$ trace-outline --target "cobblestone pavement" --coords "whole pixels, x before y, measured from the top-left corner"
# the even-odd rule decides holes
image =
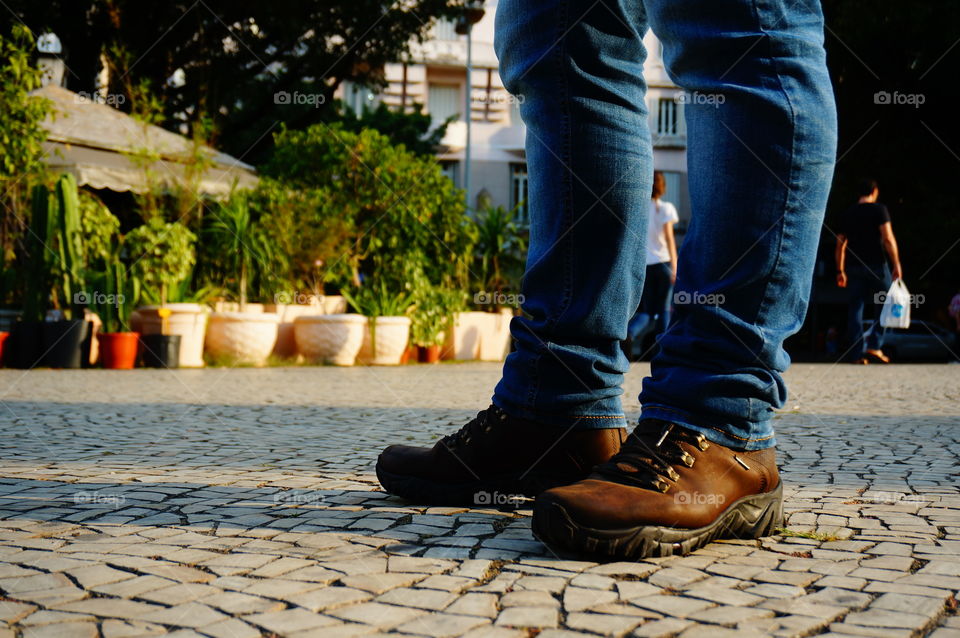
[[[452,364],[388,369],[287,368],[184,371],[0,371],[0,636],[51,637],[205,636],[242,638],[265,635],[343,637],[378,635],[560,638],[567,635],[693,636],[960,636],[957,596],[960,589],[960,366],[796,366],[790,371],[793,397],[777,419],[789,531],[760,541],[716,542],[689,556],[602,565],[555,557],[531,536],[529,512],[415,506],[381,493],[371,470],[378,451],[387,442],[429,443],[485,408],[499,369],[495,364]],[[637,366],[626,384],[632,407],[646,367]]]

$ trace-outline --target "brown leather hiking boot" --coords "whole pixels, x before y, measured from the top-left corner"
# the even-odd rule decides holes
[[[532,528],[535,536],[556,551],[566,551],[607,559],[634,560],[649,557],[688,553],[720,537],[755,538],[766,535],[783,524],[782,493],[774,448],[749,452],[737,451],[709,441],[700,433],[666,422],[648,418],[639,424],[617,455],[595,469],[588,479],[544,492],[536,498]]]
[[[378,479],[387,492],[421,503],[452,505],[516,505],[548,488],[575,482],[586,477],[594,466],[607,460],[617,452],[626,436],[625,428],[583,430],[573,431],[561,428],[553,428],[510,416],[492,405],[455,433],[441,438],[431,449],[392,444],[380,454],[376,467]]]

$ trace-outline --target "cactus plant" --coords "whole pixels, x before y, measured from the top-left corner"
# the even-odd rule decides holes
[[[84,256],[79,213],[79,197],[76,179],[70,174],[62,174],[58,180],[55,188],[57,207],[57,244],[59,255],[58,273],[59,283],[58,295],[61,309],[69,316],[69,311],[80,304],[78,294],[84,289]]]
[[[35,185],[32,191],[32,213],[26,242],[29,259],[27,268],[23,304],[23,318],[27,321],[42,321],[49,302],[52,282],[52,273],[56,256],[50,247],[56,225],[56,206],[47,187],[42,185]]]

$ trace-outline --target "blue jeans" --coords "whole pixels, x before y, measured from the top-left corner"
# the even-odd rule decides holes
[[[846,269],[847,276],[848,306],[847,347],[845,359],[853,361],[863,357],[866,350],[881,350],[886,330],[879,322],[882,301],[879,295],[887,292],[893,282],[889,268],[886,264],[869,266],[848,261]],[[865,335],[863,324],[865,306],[873,308],[872,324]]]
[[[643,290],[639,307],[636,314],[631,320],[628,326],[628,338],[635,339],[640,332],[644,332],[652,324],[653,335],[661,335],[669,323],[670,311],[672,302],[673,286],[671,281],[673,273],[670,261],[646,265]]]
[[[782,373],[790,362],[781,344],[802,325],[808,301],[816,250],[836,154],[836,113],[823,47],[823,20],[819,5],[785,0],[499,0],[495,44],[506,88],[523,99],[519,109],[527,128],[531,233],[523,290],[525,314],[510,325],[517,349],[507,359],[492,401],[508,413],[561,428],[597,428],[625,426],[621,382],[629,364],[619,345],[640,299],[644,280],[646,233],[653,167],[642,66],[646,55],[641,39],[650,24],[664,45],[666,66],[673,80],[690,94],[686,104],[689,182],[693,216],[680,256],[675,311],[640,397],[644,417],[662,418],[704,433],[710,440],[742,449],[761,449],[775,444],[771,416],[787,399]]]

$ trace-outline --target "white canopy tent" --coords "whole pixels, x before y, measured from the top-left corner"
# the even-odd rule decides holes
[[[96,189],[141,193],[149,191],[151,187],[184,184],[189,178],[197,151],[191,140],[157,126],[146,124],[116,109],[60,87],[49,85],[33,92],[53,102],[52,112],[44,124],[49,136],[44,143],[45,161],[53,171],[73,173],[79,184]],[[255,186],[257,178],[253,167],[229,155],[206,146],[198,150],[208,158],[206,170],[201,175],[194,177],[201,192],[216,197],[228,194],[233,187],[248,188]]]

